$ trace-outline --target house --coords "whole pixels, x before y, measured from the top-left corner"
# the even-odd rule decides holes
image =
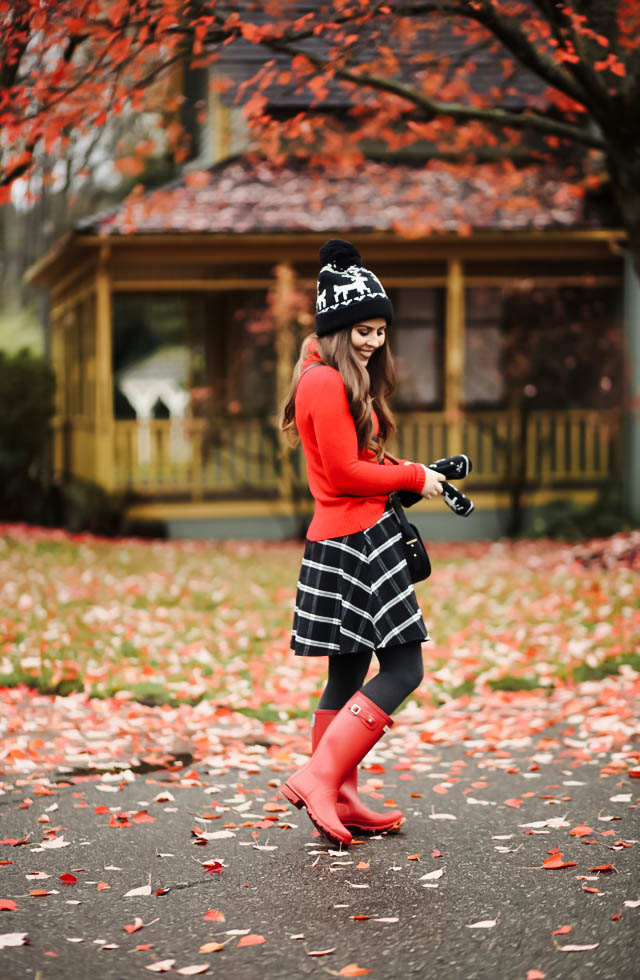
[[[569,178],[542,165],[509,171],[490,161],[467,168],[433,160],[425,167],[369,160],[354,171],[321,171],[295,158],[280,165],[248,153],[234,100],[209,84],[208,69],[185,77],[188,105],[208,105],[207,123],[194,132],[196,156],[180,180],[83,221],[29,271],[29,279],[50,292],[50,350],[58,383],[53,464],[60,475],[84,477],[128,496],[131,519],[164,522],[174,536],[280,537],[299,532],[312,513],[301,452],[282,453],[275,422],[302,337],[313,329],[312,305],[320,246],[329,236],[350,238],[390,292],[396,315],[389,339],[398,364],[396,453],[426,462],[461,450],[471,457],[474,469],[463,485],[477,506],[471,519],[455,518],[440,501],[423,502],[411,517],[429,539],[490,538],[504,534],[515,507],[535,508],[558,498],[591,503],[604,482],[626,479],[627,498],[640,500],[640,451],[637,421],[625,430],[622,365],[623,322],[638,346],[640,290],[624,251],[625,235],[605,201],[577,195]],[[266,55],[241,41],[227,50],[225,67],[238,89]],[[299,112],[305,101],[292,87],[268,94],[270,107],[284,114]],[[479,52],[474,84],[489,87],[495,74],[490,54]],[[343,111],[345,95],[331,87],[330,111]],[[521,79],[523,90],[536,91],[540,83],[532,75]],[[272,311],[273,297],[279,309],[295,296],[289,315]],[[461,39],[451,34],[442,42],[459,49]]]
[[[397,314],[389,339],[399,365],[397,453],[426,462],[462,450],[472,458],[474,469],[464,486],[477,505],[472,519],[456,519],[438,500],[423,503],[411,513],[430,538],[493,537],[503,534],[518,468],[524,505],[531,507],[563,497],[590,503],[603,481],[620,478],[622,453],[620,362],[606,349],[612,368],[595,390],[551,391],[541,405],[524,410],[511,402],[503,369],[505,339],[514,317],[549,322],[559,357],[566,359],[572,328],[592,340],[589,357],[598,370],[597,338],[614,335],[621,321],[625,268],[621,252],[624,235],[556,176],[537,170],[516,197],[506,189],[504,207],[486,208],[487,163],[469,174],[443,167],[421,169],[370,163],[354,175],[320,173],[299,162],[280,166],[238,155],[84,221],[30,270],[30,281],[49,287],[52,360],[58,382],[53,464],[59,473],[91,479],[110,490],[127,491],[131,518],[165,522],[171,536],[288,536],[311,514],[312,502],[305,493],[302,454],[282,455],[274,423],[301,337],[312,330],[312,316],[303,310],[292,323],[263,316],[269,290],[286,288],[287,275],[295,276],[296,289],[314,291],[320,246],[327,237],[349,236],[388,288]],[[442,232],[430,232],[426,226],[435,209]]]

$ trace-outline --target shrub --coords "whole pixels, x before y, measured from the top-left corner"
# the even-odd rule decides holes
[[[73,533],[86,532],[104,536],[116,536],[123,533],[126,498],[123,493],[110,493],[97,484],[77,477],[73,477],[61,486],[62,506],[62,522],[68,531]]]
[[[50,421],[54,413],[55,380],[51,368],[44,359],[24,348],[11,355],[0,350],[0,519],[36,521],[42,520],[44,493],[47,476],[50,440]]]
[[[606,537],[631,528],[631,525],[625,514],[625,508],[620,480],[613,479],[600,486],[596,501],[590,505],[579,505],[569,499],[553,501],[539,508],[531,509],[526,513],[523,528],[519,536],[525,538],[548,538],[572,541],[580,541],[585,539]]]

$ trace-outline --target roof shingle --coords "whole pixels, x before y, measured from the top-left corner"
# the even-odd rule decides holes
[[[256,161],[243,157],[230,159],[201,172],[187,174],[177,182],[144,194],[133,194],[117,208],[83,220],[76,227],[79,232],[125,235],[140,233],[216,233],[323,232],[339,229],[354,231],[393,231],[400,234],[423,235],[430,231],[467,232],[474,230],[513,230],[565,228],[596,228],[611,224],[611,215],[592,205],[577,177],[574,183],[551,168],[531,167],[524,169],[509,168],[501,164],[455,165],[433,161],[423,168],[365,162],[354,171],[342,173],[316,169],[299,162],[278,166],[263,159]]]

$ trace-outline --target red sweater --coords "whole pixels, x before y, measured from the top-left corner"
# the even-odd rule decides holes
[[[365,449],[359,451],[354,420],[349,410],[346,390],[339,372],[324,364],[302,375],[295,395],[295,419],[305,455],[310,490],[315,500],[314,516],[307,532],[307,538],[313,541],[342,536],[363,530],[375,524],[383,514],[388,495],[392,491],[401,489],[420,492],[425,480],[424,468],[416,462],[398,466],[386,460],[384,467],[379,464],[373,451]],[[302,370],[321,359],[316,347],[312,347]],[[373,433],[377,435],[380,422],[373,411]]]

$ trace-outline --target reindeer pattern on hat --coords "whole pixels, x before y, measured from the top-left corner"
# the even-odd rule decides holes
[[[325,243],[320,250],[321,268],[318,276],[315,325],[317,336],[325,336],[339,329],[347,328],[360,321],[380,317],[389,325],[393,317],[393,307],[380,281],[375,274],[363,266],[361,255],[352,243],[339,239],[333,239]]]
[[[323,278],[324,289],[318,289],[316,309],[319,312],[328,312],[361,300],[378,296],[386,297],[385,291],[377,277],[370,271],[360,266],[352,265],[345,269],[338,269],[332,264],[327,264],[320,270],[320,277],[324,273],[328,273],[331,278]],[[327,292],[330,288],[333,293],[333,303],[327,303]],[[344,282],[335,282],[335,277],[340,277]]]

